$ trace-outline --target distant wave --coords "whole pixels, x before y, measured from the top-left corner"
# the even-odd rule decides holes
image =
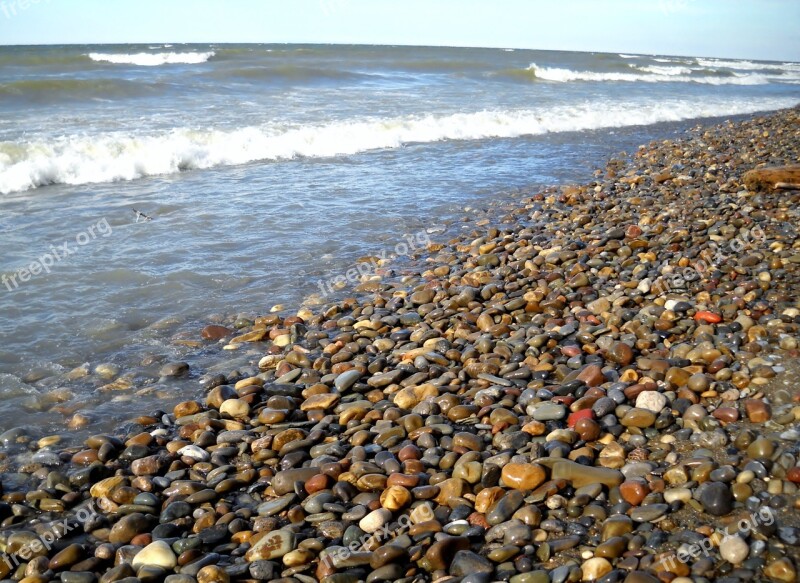
[[[655,65],[647,66],[638,66],[632,65],[630,66],[641,71],[658,75],[674,76],[687,75],[691,75],[694,70],[688,67],[674,66],[659,66]]]
[[[607,82],[647,82],[651,83],[666,82],[680,82],[719,85],[764,85],[777,82],[799,83],[800,78],[792,77],[771,76],[760,74],[736,74],[728,76],[711,75],[703,76],[677,75],[671,74],[648,74],[578,71],[562,68],[542,67],[532,63],[528,69],[538,79],[559,82],[586,81]]]
[[[197,52],[177,53],[173,52],[147,53],[143,52],[134,54],[120,53],[105,54],[103,53],[88,53],[89,58],[97,62],[106,62],[116,64],[129,64],[141,66],[157,66],[167,64],[197,64],[206,62],[216,54],[213,50],[208,52]]]
[[[698,65],[708,68],[723,68],[746,71],[756,71],[754,70],[768,71],[779,70],[789,72],[800,73],[800,64],[794,63],[762,62],[762,63],[744,60],[739,61],[731,60],[707,59],[697,58]]]
[[[659,103],[596,102],[576,107],[559,106],[541,110],[485,111],[438,116],[412,116],[397,118],[377,118],[310,126],[253,126],[227,131],[180,128],[162,134],[144,135],[121,133],[64,136],[60,138],[0,143],[0,193],[19,192],[51,184],[82,184],[130,180],[191,170],[256,162],[286,160],[299,157],[334,157],[381,149],[397,148],[408,144],[455,140],[477,140],[640,125],[697,118],[745,114],[794,106],[797,99],[779,98],[729,100],[704,98],[695,100],[671,100]]]
[[[641,58],[637,55],[621,54],[620,54],[618,56],[624,59],[634,59]]]

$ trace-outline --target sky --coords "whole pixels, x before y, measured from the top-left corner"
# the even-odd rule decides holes
[[[497,47],[677,55],[800,61],[800,0],[0,0],[0,44],[180,43],[184,42],[393,44]]]

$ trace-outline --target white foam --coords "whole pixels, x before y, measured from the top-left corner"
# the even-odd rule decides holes
[[[172,52],[146,53],[142,52],[133,54],[121,53],[103,54],[105,53],[88,53],[89,58],[97,62],[106,62],[116,64],[129,64],[141,66],[157,66],[167,64],[197,64],[206,62],[216,54],[213,50],[208,52],[196,52],[178,53]]]
[[[660,66],[654,65],[641,67],[631,66],[643,72],[652,73],[658,75],[674,76],[689,75],[694,71],[690,67],[673,66]]]
[[[650,83],[669,82],[679,82],[718,85],[766,85],[774,81],[794,83],[800,80],[792,78],[788,78],[758,74],[723,76],[696,76],[646,73],[644,74],[630,73],[575,71],[568,69],[548,67],[540,67],[534,63],[527,68],[532,71],[536,77],[540,79],[558,82],[586,81],[607,82],[646,82]]]
[[[800,64],[796,63],[778,63],[776,62],[762,63],[744,60],[734,60],[704,59],[700,58],[696,60],[699,66],[715,69],[724,68],[743,71],[764,70],[781,70],[789,72],[800,72]]]
[[[317,125],[291,127],[274,124],[246,127],[231,131],[180,129],[153,135],[111,134],[66,136],[58,139],[0,143],[0,193],[23,191],[50,184],[82,184],[128,180],[189,170],[241,164],[258,161],[284,160],[300,157],[332,157],[379,149],[397,148],[407,144],[454,140],[477,140],[629,126],[707,117],[745,114],[794,106],[797,100],[789,98],[742,99],[738,100],[706,99],[670,100],[659,102],[588,102],[578,107],[561,106],[538,110],[485,111],[438,116],[434,115],[368,119]]]
[[[619,58],[620,57],[624,59],[634,59],[641,58],[637,55],[619,54]]]

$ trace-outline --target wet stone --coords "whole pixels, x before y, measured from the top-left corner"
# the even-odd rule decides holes
[[[457,577],[465,577],[471,574],[478,573],[484,573],[489,574],[493,573],[495,568],[491,561],[471,551],[465,550],[456,552],[449,569],[450,574]]]
[[[265,535],[261,538],[249,549],[245,555],[245,559],[249,562],[260,561],[266,561],[284,556],[295,548],[295,534],[286,530],[276,530]]]
[[[719,482],[707,482],[700,485],[697,489],[694,496],[701,504],[706,513],[716,516],[722,516],[727,514],[732,510],[733,498],[730,489],[726,484]]]

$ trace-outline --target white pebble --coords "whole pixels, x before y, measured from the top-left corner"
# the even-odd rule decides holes
[[[663,410],[667,403],[667,398],[663,394],[656,391],[644,391],[638,395],[636,401],[636,408],[645,409],[649,410],[655,413],[659,413]]]
[[[734,565],[740,564],[742,562],[746,559],[749,553],[749,546],[739,535],[726,537],[720,542],[720,553],[723,559]]]

